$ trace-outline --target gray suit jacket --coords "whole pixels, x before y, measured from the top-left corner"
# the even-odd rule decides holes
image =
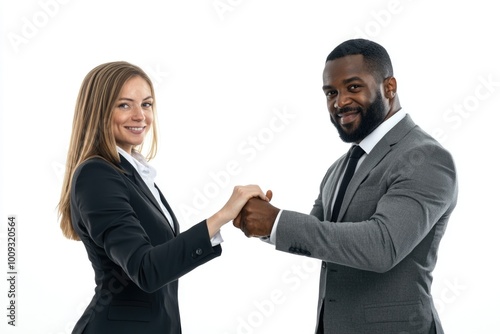
[[[457,184],[455,168],[451,155],[435,140],[418,127],[408,115],[382,138],[358,168],[347,189],[337,223],[330,222],[332,203],[335,188],[346,165],[345,155],[336,161],[328,170],[321,184],[319,195],[309,215],[283,210],[277,229],[276,249],[309,256],[322,260],[318,309],[318,318],[323,307],[324,333],[346,334],[351,333],[430,333],[435,326],[437,333],[444,333],[431,296],[432,272],[436,263],[438,247],[451,213],[457,202]]]

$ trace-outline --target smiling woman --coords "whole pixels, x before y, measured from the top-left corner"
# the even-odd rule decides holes
[[[125,62],[113,62],[97,66],[87,75],[82,84],[76,105],[72,133],[59,209],[63,234],[70,239],[81,240],[84,244],[95,273],[96,288],[93,299],[74,328],[73,333],[155,333],[180,334],[181,328],[178,300],[178,279],[195,268],[221,255],[220,228],[237,216],[245,203],[252,197],[267,199],[258,186],[248,186],[236,187],[227,203],[215,214],[181,233],[179,224],[167,201],[155,183],[156,170],[148,164],[148,158],[155,156],[157,144],[154,99],[154,90],[150,78],[138,67]],[[146,158],[139,152],[150,129],[152,133],[152,146]]]
[[[142,144],[152,124],[154,115],[153,110],[153,99],[150,86],[142,77],[137,76],[128,80],[123,86],[120,92],[119,97],[113,112],[112,121],[113,133],[117,145],[128,153],[132,155],[132,148]]]

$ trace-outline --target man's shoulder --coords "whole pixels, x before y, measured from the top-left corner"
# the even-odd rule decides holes
[[[422,147],[429,146],[445,150],[444,149],[440,142],[417,124],[413,121],[409,115],[406,115],[386,136],[388,140],[390,145],[398,144],[396,146],[406,149],[417,148]]]

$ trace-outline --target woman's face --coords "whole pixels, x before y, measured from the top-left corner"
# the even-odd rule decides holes
[[[121,148],[131,155],[132,148],[142,144],[149,130],[153,120],[153,100],[150,86],[142,77],[136,76],[129,79],[123,86],[120,92],[114,107],[112,118],[112,128],[116,143]]]

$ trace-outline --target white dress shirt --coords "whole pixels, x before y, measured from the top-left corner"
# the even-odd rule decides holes
[[[381,139],[398,123],[406,116],[406,112],[401,109],[392,116],[382,123],[359,143],[359,146],[363,149],[365,153],[360,158],[356,166],[356,171],[362,163],[366,157]],[[263,240],[274,245],[276,244],[276,233],[277,227],[282,211],[281,209],[277,216],[274,224],[272,229],[270,237]],[[340,182],[339,182],[335,191],[335,198],[338,190],[339,185],[340,187]],[[334,197],[332,204],[332,206],[335,201]],[[343,175],[339,178],[342,179]]]
[[[127,152],[121,148],[117,146],[118,153],[120,153],[136,170],[150,190],[166,217],[173,230],[175,230],[173,219],[170,213],[161,200],[159,192],[155,185],[154,181],[157,174],[156,169],[149,164],[146,160],[143,155],[136,151],[132,151],[132,156]],[[212,246],[215,246],[219,244],[224,241],[223,240],[219,230],[211,239]]]

